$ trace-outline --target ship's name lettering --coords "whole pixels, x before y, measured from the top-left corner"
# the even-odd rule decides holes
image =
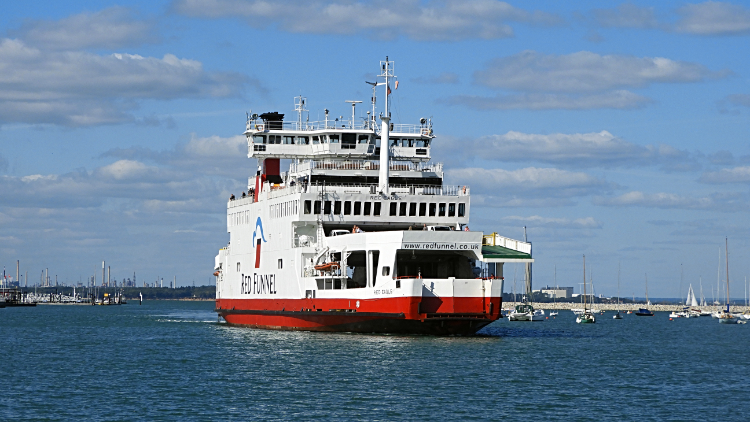
[[[389,295],[393,293],[393,289],[382,289],[380,290],[374,290],[374,294],[377,295]]]
[[[259,295],[277,294],[275,274],[260,274],[254,273],[252,276],[241,274],[241,294],[261,294]]]
[[[433,250],[479,250],[481,246],[477,243],[455,243],[433,242],[417,242],[413,243],[404,243],[402,247],[404,249]]]

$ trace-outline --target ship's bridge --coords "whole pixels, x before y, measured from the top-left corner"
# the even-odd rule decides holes
[[[358,159],[376,159],[380,153],[381,139],[378,127],[374,123],[331,120],[320,122],[286,122],[280,121],[248,122],[245,133],[248,143],[248,157],[263,158],[310,159],[332,157]],[[430,128],[424,125],[392,124],[388,143],[391,159],[401,161],[424,162],[431,160],[430,145],[434,137]]]

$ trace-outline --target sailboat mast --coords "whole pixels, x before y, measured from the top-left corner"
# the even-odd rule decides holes
[[[617,302],[618,307],[617,309],[619,314],[620,296],[620,273],[621,265],[619,261],[618,263],[618,289],[617,287],[618,304]]]
[[[650,301],[648,295],[648,288],[647,277],[647,273],[645,273],[645,290],[647,302],[645,303],[648,305],[650,305]]]
[[[727,284],[726,293],[726,304],[728,310],[729,304],[729,277],[728,256],[728,240],[729,239],[725,238],[725,242],[726,254],[725,252],[726,260],[726,286]]]
[[[583,290],[584,297],[583,295],[584,310],[584,314],[586,311],[586,280],[585,261],[585,255],[583,255]]]

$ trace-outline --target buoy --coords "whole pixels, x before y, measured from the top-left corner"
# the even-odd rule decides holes
[[[671,321],[673,321],[673,319],[671,318],[668,319]]]

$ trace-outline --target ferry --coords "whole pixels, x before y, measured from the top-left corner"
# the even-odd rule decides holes
[[[381,61],[377,82],[366,82],[372,86],[371,110],[358,120],[355,107],[363,101],[345,101],[351,105],[352,119],[332,118],[326,108],[324,121],[310,122],[305,97],[295,97],[296,121],[284,120],[285,115],[277,112],[246,115],[247,157],[257,159],[257,172],[248,178],[247,191],[227,201],[227,229],[230,241],[215,256],[216,311],[227,323],[265,329],[444,335],[471,335],[502,317],[503,263],[532,263],[531,243],[469,229],[470,186],[445,186],[442,163],[431,163],[431,148],[435,139],[431,119],[420,119],[419,124],[393,124],[389,110],[390,87],[399,88],[392,60]],[[384,110],[377,116],[376,93],[384,91]],[[282,171],[282,160],[289,165]]]

